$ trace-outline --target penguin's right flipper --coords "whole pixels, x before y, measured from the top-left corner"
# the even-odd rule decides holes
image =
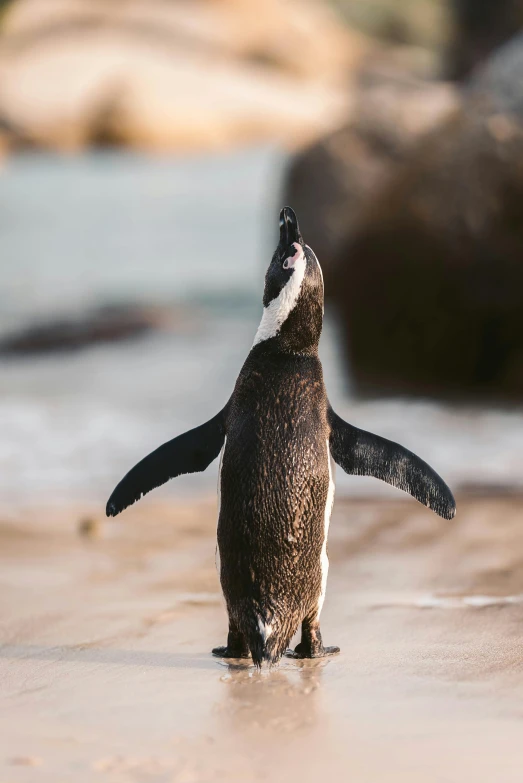
[[[153,489],[182,474],[204,471],[219,454],[224,442],[226,433],[225,420],[227,406],[219,413],[207,422],[165,443],[143,459],[126,474],[116,487],[110,497],[106,509],[107,516],[115,516]]]
[[[452,519],[456,512],[455,500],[450,489],[439,475],[425,462],[409,450],[398,444],[376,435],[359,429],[347,423],[330,408],[328,414],[331,431],[329,444],[332,457],[348,474],[375,477],[407,493],[445,519]]]

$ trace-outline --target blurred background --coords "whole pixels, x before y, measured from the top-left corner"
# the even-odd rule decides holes
[[[328,299],[321,352],[330,399],[339,414],[356,425],[401,442],[431,462],[455,490],[504,491],[523,487],[523,24],[523,0],[136,0],[9,0],[0,4],[0,501],[3,506],[88,502],[102,505],[123,473],[158,444],[212,416],[227,401],[260,319],[264,273],[275,245],[279,208],[288,203],[297,211],[303,234],[322,262]],[[215,490],[217,465],[205,474],[181,478],[158,491],[160,497],[206,496]],[[377,482],[344,477],[338,472],[338,491],[366,495],[389,491]]]

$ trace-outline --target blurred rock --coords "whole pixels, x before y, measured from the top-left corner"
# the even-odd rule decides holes
[[[447,55],[447,71],[449,78],[462,80],[467,78],[475,68],[485,62],[489,55],[523,28],[523,0],[451,0],[451,7],[454,17],[454,30]]]
[[[448,35],[449,15],[448,3],[439,0],[381,0],[333,0],[350,24],[363,31],[371,37],[387,43],[406,45],[426,50],[440,50]]]
[[[26,135],[22,129],[18,127],[4,116],[0,116],[0,158],[6,154],[13,151],[30,148],[34,146],[32,140]]]
[[[0,124],[0,161],[10,152],[11,148],[11,138],[9,134],[4,131]]]
[[[247,0],[197,0],[166,3],[159,0],[130,0],[126,3],[104,0],[16,0],[6,14],[0,46],[0,112],[37,144],[62,149],[76,149],[93,143],[120,144],[164,150],[214,148],[269,139],[291,145],[305,142],[339,123],[349,106],[347,76],[365,48],[362,37],[349,31],[331,15],[323,4],[302,0],[269,0],[259,5]]]
[[[99,308],[71,319],[64,318],[34,324],[0,340],[0,357],[7,357],[76,350],[98,343],[128,339],[172,324],[174,317],[171,312],[159,307],[121,306],[108,306]]]
[[[8,761],[11,765],[15,766],[34,767],[38,767],[43,765],[43,761],[40,757],[30,756],[18,756],[10,758]]]
[[[119,28],[148,36],[168,38],[171,45],[225,53],[251,61],[265,63],[315,81],[338,81],[355,57],[359,59],[363,38],[355,33],[349,32],[329,10],[325,4],[308,0],[266,0],[261,4],[246,0],[176,0],[172,3],[161,0],[128,0],[124,3],[114,0],[45,0],[16,0],[4,22],[4,32],[18,39],[35,37],[74,27]]]
[[[474,73],[467,86],[469,91],[477,98],[483,100],[490,111],[516,114],[523,119],[523,33],[522,33],[500,48],[493,54],[485,64]]]
[[[474,395],[522,402],[523,388],[523,126],[514,115],[488,112],[483,102],[470,101],[454,116],[423,139],[368,206],[357,231],[343,249],[335,290],[341,312],[353,379],[359,392],[431,395]]]
[[[403,71],[392,71],[389,62],[381,68],[374,67],[362,75],[351,121],[306,149],[295,157],[287,173],[282,203],[289,203],[297,212],[303,234],[320,259],[325,272],[326,291],[329,296],[333,291],[335,261],[339,256],[342,243],[346,243],[360,219],[365,202],[382,186],[385,179],[391,176],[422,134],[455,110],[458,104],[457,94],[450,85],[417,80]]]

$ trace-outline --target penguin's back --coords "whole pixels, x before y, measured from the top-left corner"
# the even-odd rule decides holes
[[[317,356],[280,356],[258,358],[251,354],[241,371],[231,402],[227,424],[227,438],[222,458],[220,477],[220,510],[218,526],[222,587],[231,612],[243,613],[253,606],[259,607],[263,618],[286,618],[295,627],[317,604],[322,582],[321,554],[325,536],[325,513],[329,492],[329,466],[327,404],[321,365]]]

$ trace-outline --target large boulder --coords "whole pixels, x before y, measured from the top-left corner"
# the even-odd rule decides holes
[[[361,38],[344,27],[320,3],[303,0],[271,0],[255,4],[248,0],[190,0],[168,3],[161,0],[45,0],[15,0],[4,16],[0,41],[0,117],[18,129],[33,144],[62,149],[77,149],[89,144],[104,143],[167,150],[220,148],[237,144],[269,141],[291,146],[309,141],[341,122],[348,110],[347,76],[364,45]]]
[[[475,71],[467,84],[467,91],[472,95],[483,101],[490,112],[503,112],[517,115],[523,119],[523,33],[520,33],[506,44],[498,49],[486,63]]]
[[[325,272],[326,294],[332,293],[335,276],[334,269],[342,247],[358,225],[365,205],[405,159],[420,137],[456,109],[459,102],[454,88],[447,84],[421,81],[400,70],[395,71],[388,65],[386,72],[381,69],[362,74],[349,122],[303,150],[292,160],[285,177],[282,201],[291,205],[298,214],[302,231],[320,259]]]
[[[33,323],[0,338],[0,359],[50,353],[75,351],[100,343],[120,341],[142,336],[148,332],[183,324],[184,315],[158,307],[148,307],[129,304],[103,306],[81,313]]]
[[[476,97],[465,102],[461,110],[421,141],[367,209],[357,229],[343,247],[335,287],[355,388],[365,392],[455,396],[467,395],[521,401],[523,393],[523,126],[516,116],[488,109],[485,101]]]
[[[453,14],[452,31],[447,53],[447,74],[450,78],[466,80],[477,67],[482,65],[495,50],[502,45],[523,28],[523,0],[451,0],[450,6]]]
[[[46,0],[14,0],[3,22],[3,32],[13,42],[29,44],[42,36],[86,28],[109,29],[125,29],[138,35],[166,41],[174,48],[188,48],[218,53],[268,65],[293,75],[323,83],[343,80],[347,67],[360,56],[365,41],[362,37],[343,26],[325,4],[312,0],[265,0],[261,4],[249,0],[143,0]]]

